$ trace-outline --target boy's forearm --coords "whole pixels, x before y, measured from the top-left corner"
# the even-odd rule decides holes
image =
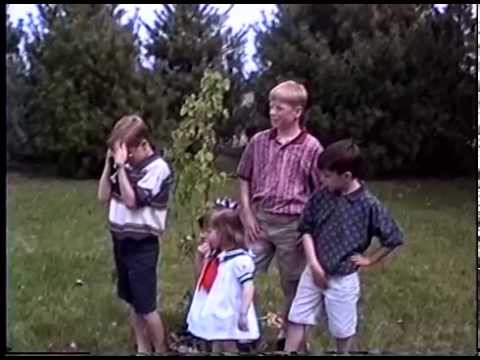
[[[312,268],[316,270],[320,270],[323,271],[323,269],[321,265],[315,252],[315,248],[313,239],[311,235],[307,233],[303,235],[302,240],[307,261],[308,265]]]
[[[136,201],[135,194],[129,180],[124,166],[120,166],[118,174],[118,178],[121,196],[123,201],[127,207],[132,208],[136,207]]]
[[[254,294],[254,288],[253,281],[248,281],[243,284],[242,296],[241,313],[242,314],[247,314],[249,308],[252,303]]]
[[[239,179],[240,185],[240,202],[242,210],[242,211],[247,212],[251,212],[250,199],[250,183],[243,179]]]
[[[108,163],[106,162],[99,182],[97,195],[98,199],[101,203],[105,203],[106,202],[110,199],[111,193],[111,186],[109,176],[110,178],[110,167]]]
[[[378,248],[375,252],[368,257],[370,261],[370,266],[372,266],[377,264],[382,260],[389,256],[396,248],[390,248],[382,246],[383,247]]]

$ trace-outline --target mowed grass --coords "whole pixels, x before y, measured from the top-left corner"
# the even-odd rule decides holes
[[[74,342],[76,350],[97,353],[128,353],[132,350],[125,306],[117,299],[112,274],[113,265],[110,240],[106,225],[106,211],[96,201],[96,181],[70,181],[51,178],[31,178],[9,173],[7,194],[8,304],[8,342],[14,351],[63,351]],[[474,353],[476,349],[476,245],[474,180],[416,180],[392,182],[375,182],[368,185],[390,209],[406,233],[407,243],[395,258],[383,265],[362,273],[362,295],[359,345],[361,350],[404,352],[459,352]],[[179,330],[185,315],[186,304],[183,296],[193,285],[192,260],[179,251],[179,235],[191,222],[186,213],[177,220],[171,218],[168,234],[163,244],[161,263],[159,267],[161,314],[171,331]],[[258,277],[257,285],[263,315],[280,310],[281,296],[277,272],[273,266],[269,276]],[[335,349],[322,326],[312,330],[311,342],[314,353]],[[217,189],[213,195],[237,195],[235,183],[231,182],[223,189]],[[266,327],[267,338],[272,341],[273,329]]]

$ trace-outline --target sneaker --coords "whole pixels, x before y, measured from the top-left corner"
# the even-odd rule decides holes
[[[286,339],[287,338],[279,338],[278,340],[277,338],[276,345],[276,350],[279,351],[283,351],[285,347]]]
[[[243,343],[241,342],[237,342],[237,347],[239,351],[239,352],[244,353],[248,353],[252,351],[252,347],[253,347],[251,342],[247,342]]]
[[[262,335],[261,337],[250,344],[251,346],[251,351],[260,353],[265,352],[268,350],[269,346],[266,340]]]

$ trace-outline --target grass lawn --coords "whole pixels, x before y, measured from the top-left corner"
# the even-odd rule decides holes
[[[106,212],[96,201],[96,181],[70,181],[51,178],[31,178],[16,174],[8,174],[7,204],[8,278],[8,342],[14,351],[57,351],[67,349],[73,342],[78,350],[96,353],[125,353],[131,351],[125,306],[116,298],[112,276],[113,265],[110,240],[106,227]],[[409,180],[400,182],[374,182],[369,186],[389,207],[406,233],[408,243],[395,259],[386,265],[362,274],[362,318],[359,343],[362,350],[405,352],[476,352],[476,246],[474,180]],[[180,253],[177,229],[186,227],[186,217],[179,222],[171,221],[159,267],[161,314],[172,331],[180,329],[185,309],[184,294],[193,285],[192,260]],[[280,289],[276,271],[273,267],[270,276],[258,278],[257,284],[263,314],[280,309]],[[311,333],[314,353],[333,349],[333,344],[320,327]],[[226,189],[219,189],[216,194],[236,196],[235,184],[229,183]],[[270,338],[274,332],[267,328],[267,333]]]

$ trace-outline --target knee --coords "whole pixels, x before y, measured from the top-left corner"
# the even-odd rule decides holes
[[[338,341],[346,341],[355,336],[356,332],[355,327],[353,326],[342,327],[334,326],[330,325],[329,328],[330,334]]]
[[[286,324],[289,332],[301,331],[306,329],[306,325],[304,324],[303,324],[289,320],[287,320]]]
[[[290,304],[293,300],[296,294],[299,282],[298,278],[293,280],[289,279],[284,279],[280,282],[282,282],[282,288],[284,295]]]
[[[152,312],[144,313],[137,313],[137,316],[144,321],[149,322],[150,322],[155,319],[158,315],[156,311],[150,311]]]

